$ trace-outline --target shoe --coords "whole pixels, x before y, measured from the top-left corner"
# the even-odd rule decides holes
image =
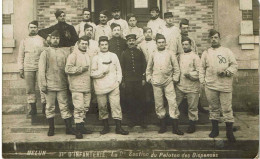
[[[129,133],[129,132],[124,130],[121,126],[121,120],[119,120],[115,119],[116,127],[115,132],[117,133],[115,134],[128,135]]]
[[[102,135],[106,134],[110,132],[109,124],[108,123],[108,119],[104,119],[103,122],[102,120],[104,128],[103,129],[100,133]]]
[[[37,113],[36,103],[30,103],[31,109],[29,113],[29,115],[36,115]]]
[[[218,136],[219,134],[218,120],[211,120],[212,124],[212,130],[210,134],[209,133],[209,137],[214,138]]]
[[[50,136],[54,136],[54,118],[49,118],[47,119],[49,124],[49,129],[47,135]]]
[[[172,132],[174,134],[180,135],[184,135],[184,133],[183,132],[179,130],[178,125],[178,119],[173,119]]]
[[[195,125],[196,121],[191,121],[190,119],[189,124],[189,126],[186,132],[189,133],[193,133],[197,130],[196,129]]]
[[[233,123],[231,122],[226,122],[226,135],[228,139],[229,142],[234,142],[232,143],[236,142],[235,135],[234,137],[233,130]]]
[[[160,134],[165,133],[167,130],[165,118],[161,119],[160,120],[160,128],[158,132]]]
[[[76,123],[76,134],[75,135],[76,139],[82,139],[83,137],[82,133],[80,132],[81,126],[80,124],[82,123]]]
[[[81,123],[80,124],[80,132],[83,134],[93,134],[91,133],[93,132],[85,127],[83,122]]]
[[[46,109],[46,103],[42,103],[42,114],[47,114],[45,113]]]
[[[76,131],[75,130],[72,126],[72,117],[65,119],[64,120],[66,127],[66,134],[75,135],[76,135]]]

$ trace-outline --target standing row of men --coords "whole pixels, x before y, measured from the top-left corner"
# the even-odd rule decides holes
[[[20,72],[21,78],[25,77],[27,86],[28,102],[31,106],[31,115],[36,114],[35,81],[39,71],[39,84],[43,99],[46,94],[46,101],[42,99],[43,109],[47,103],[45,112],[49,123],[48,136],[54,136],[55,101],[57,97],[62,117],[65,121],[67,134],[74,134],[78,138],[83,138],[82,134],[93,133],[84,127],[84,120],[90,104],[92,87],[92,80],[99,110],[99,119],[103,121],[104,129],[99,133],[104,134],[109,133],[107,102],[109,100],[112,116],[116,123],[116,133],[124,135],[129,134],[121,127],[122,113],[120,103],[120,86],[126,90],[126,103],[131,121],[137,119],[137,123],[145,128],[142,112],[144,91],[149,94],[150,90],[143,91],[143,86],[152,84],[156,113],[160,121],[160,133],[167,132],[165,120],[167,112],[173,120],[173,134],[183,135],[178,126],[179,111],[178,106],[186,95],[189,106],[189,117],[190,123],[187,132],[191,133],[195,132],[195,123],[198,119],[198,104],[200,84],[205,85],[206,95],[210,105],[210,118],[213,128],[209,136],[214,137],[218,136],[218,122],[221,109],[227,126],[227,136],[230,141],[235,141],[232,126],[234,122],[232,108],[232,76],[237,70],[237,64],[233,54],[230,50],[220,45],[220,33],[214,30],[210,30],[211,47],[203,53],[201,60],[197,54],[195,41],[188,37],[188,28],[189,22],[185,19],[180,22],[180,29],[173,25],[173,16],[171,12],[164,13],[165,21],[159,19],[159,8],[150,9],[151,19],[143,30],[136,26],[137,20],[134,14],[128,14],[128,23],[120,17],[120,11],[117,7],[113,9],[113,20],[107,21],[108,11],[100,11],[100,24],[96,25],[90,21],[90,10],[83,8],[83,14],[85,19],[78,25],[74,27],[65,22],[65,12],[58,10],[54,12],[59,24],[40,30],[37,35],[38,24],[35,20],[28,25],[30,36],[21,42],[19,56]],[[76,131],[72,127],[72,114],[68,107],[68,84],[71,92],[74,109],[74,120],[76,124]],[[164,106],[164,94],[168,102],[168,111]],[[64,51],[64,47],[72,47],[72,53]],[[43,48],[44,44],[50,47]]]

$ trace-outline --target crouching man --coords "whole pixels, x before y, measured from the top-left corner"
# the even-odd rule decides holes
[[[163,95],[165,94],[169,107],[169,115],[173,120],[173,126],[172,133],[179,135],[184,135],[178,128],[178,124],[179,112],[178,107],[176,101],[176,96],[174,87],[174,83],[178,83],[179,79],[180,72],[177,60],[174,54],[168,50],[165,49],[166,43],[165,37],[160,34],[156,34],[156,41],[158,50],[150,55],[149,58],[146,71],[146,76],[147,82],[151,83],[153,88],[154,93],[155,105],[155,110],[157,115],[160,120],[160,129],[157,133],[163,133],[167,131],[166,122],[165,117],[166,119],[166,109],[164,106]]]
[[[219,134],[218,122],[220,118],[220,112],[222,111],[224,121],[226,124],[226,136],[230,142],[236,142],[235,138],[233,134],[233,126],[234,120],[232,106],[232,90],[233,76],[237,71],[238,66],[235,57],[230,49],[221,46],[220,41],[220,33],[215,30],[210,30],[209,36],[211,43],[211,48],[203,52],[201,59],[201,67],[199,77],[201,84],[205,85],[205,91],[207,99],[209,103],[209,109],[210,115],[209,119],[211,120],[212,124],[212,130],[208,137],[214,138],[218,136]]]
[[[199,92],[200,88],[199,77],[200,57],[191,49],[192,40],[187,37],[184,38],[182,38],[182,44],[184,52],[184,53],[180,54],[179,63],[181,75],[180,73],[180,82],[175,86],[177,86],[176,91],[176,97],[177,105],[180,105],[185,95],[187,96],[188,106],[189,128],[188,126],[187,133],[191,133],[195,132],[195,124],[198,119],[198,110]]]
[[[86,118],[86,113],[89,109],[91,97],[91,90],[90,69],[90,58],[87,52],[87,48],[89,43],[89,37],[85,36],[84,36],[79,39],[77,43],[78,47],[75,47],[73,53],[69,55],[67,61],[65,69],[65,71],[68,75],[70,90],[72,93],[72,99],[74,107],[74,120],[76,124],[76,138],[81,139],[83,138],[82,134],[91,134],[92,132],[84,127],[84,118]]]
[[[107,99],[109,99],[111,109],[112,117],[116,123],[116,131],[115,129],[116,134],[128,135],[130,133],[126,131],[121,127],[122,113],[120,103],[119,89],[119,85],[122,79],[122,73],[120,64],[117,55],[113,53],[108,51],[108,37],[102,35],[99,39],[99,43],[100,51],[97,55],[93,57],[91,69],[91,76],[93,79],[95,92],[97,96],[97,99],[99,111],[99,119],[103,121],[104,129],[99,134],[106,134],[110,131],[108,123],[108,119],[109,115],[107,107]]]
[[[58,31],[56,30],[51,33],[51,47],[42,52],[39,62],[39,85],[42,92],[46,93],[46,118],[48,119],[49,127],[48,136],[54,136],[54,128],[55,106],[55,101],[57,97],[59,107],[61,112],[61,116],[64,120],[66,125],[66,134],[71,134],[75,135],[75,131],[72,127],[72,115],[69,109],[68,101],[67,86],[68,83],[66,74],[65,73],[65,68],[67,56],[68,56],[66,52],[59,48],[60,35]]]

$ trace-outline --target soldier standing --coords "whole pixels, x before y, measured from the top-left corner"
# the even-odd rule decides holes
[[[145,84],[145,76],[146,64],[144,55],[140,50],[136,48],[136,35],[134,34],[130,34],[126,36],[128,48],[122,53],[121,58],[121,64],[123,76],[122,84],[125,88],[126,94],[126,103],[128,115],[128,117],[130,121],[129,127],[133,127],[136,123],[144,128],[146,127],[144,121],[144,110],[143,91],[143,87]]]
[[[60,36],[59,32],[56,30],[52,32],[50,37],[51,47],[42,52],[39,63],[39,84],[40,88],[46,95],[46,118],[48,119],[49,127],[48,136],[54,136],[54,128],[55,106],[55,101],[57,97],[59,107],[61,112],[61,116],[64,120],[66,125],[66,134],[71,134],[75,135],[75,131],[72,127],[72,115],[69,109],[68,100],[67,88],[68,84],[67,77],[65,72],[65,68],[66,62],[68,55],[63,49],[58,47],[59,46]]]
[[[86,112],[88,112],[90,104],[91,96],[91,89],[90,68],[90,58],[87,52],[88,43],[90,38],[86,36],[82,36],[84,37],[79,38],[78,44],[78,47],[74,49],[73,53],[69,55],[67,61],[65,69],[65,71],[68,75],[68,77],[70,88],[69,86],[71,93],[72,91],[72,99],[74,107],[74,120],[76,124],[76,129],[77,133],[76,138],[82,139],[83,138],[82,134],[91,134],[92,132],[84,127],[84,118],[86,118]]]
[[[191,133],[195,132],[195,124],[198,119],[198,112],[199,92],[200,88],[199,77],[200,58],[191,48],[191,41],[188,37],[184,37],[183,39],[182,37],[182,44],[184,51],[184,53],[180,54],[179,62],[180,68],[180,81],[176,86],[176,97],[177,105],[181,105],[180,104],[185,96],[187,96],[188,106],[189,128],[188,126],[187,133]]]
[[[109,13],[108,12],[107,10],[102,10],[104,11],[101,11],[99,15],[99,20],[101,22],[97,25],[95,33],[95,37],[94,40],[97,41],[99,40],[99,37],[103,36],[107,36],[110,40],[111,36],[111,30],[110,25],[107,24],[108,18]]]
[[[95,23],[91,22],[91,11],[87,8],[83,8],[82,15],[83,13],[83,21],[79,23],[79,24],[75,26],[75,29],[77,33],[78,37],[83,37],[81,36],[85,35],[85,27],[84,29],[85,24],[91,25],[93,29],[93,36],[95,32],[95,27],[96,27]]]
[[[148,21],[147,26],[148,27],[152,29],[153,35],[153,39],[155,39],[156,34],[159,33],[160,30],[164,27],[165,23],[165,21],[159,17],[160,12],[158,7],[154,7],[150,9],[151,19]]]
[[[233,133],[233,126],[234,120],[232,106],[232,90],[233,76],[237,71],[238,66],[235,57],[230,49],[221,46],[220,39],[220,33],[215,30],[210,30],[209,36],[211,43],[211,48],[203,52],[201,59],[201,68],[199,74],[200,83],[205,86],[205,91],[207,99],[209,103],[209,108],[210,115],[209,119],[211,120],[212,124],[212,130],[208,137],[214,138],[218,136],[219,134],[218,122],[220,118],[220,112],[222,112],[224,121],[226,124],[226,136],[230,142],[235,142],[236,140]]]
[[[38,75],[37,77],[38,72],[38,64],[41,52],[43,50],[42,48],[44,45],[44,39],[40,37],[37,33],[38,33],[38,21],[33,21],[28,24],[29,36],[22,40],[20,43],[19,51],[18,60],[19,69],[21,78],[25,78],[26,84],[27,103],[29,103],[31,107],[31,111],[28,113],[31,115],[37,115],[36,102],[35,86]],[[41,96],[42,110],[43,115],[45,112],[46,101],[44,93],[40,91]]]
[[[116,131],[115,129],[116,134],[128,135],[128,132],[124,130],[121,126],[122,114],[120,103],[119,90],[119,85],[122,79],[122,73],[118,57],[115,54],[108,51],[108,37],[102,36],[99,41],[100,50],[101,52],[93,58],[91,70],[91,76],[94,80],[94,86],[97,97],[99,112],[99,119],[103,121],[104,129],[99,133],[106,134],[110,131],[108,123],[108,119],[109,115],[107,107],[107,99],[109,99],[111,109],[112,117],[115,121],[116,125]]]
[[[126,35],[133,34],[135,34],[137,39],[136,41],[136,45],[137,45],[143,41],[144,40],[143,29],[136,26],[137,22],[137,16],[135,14],[131,13],[127,15],[128,27],[128,29],[126,31]]]
[[[94,30],[93,26],[89,25],[90,24],[85,24],[84,29],[84,34],[85,32],[84,36],[85,34],[89,39],[88,49],[88,53],[91,59],[91,61],[93,57],[100,51],[98,46],[98,42],[94,40],[93,39],[93,28]]]
[[[178,125],[179,111],[176,101],[176,96],[174,87],[174,83],[177,83],[179,80],[180,71],[176,57],[170,51],[165,49],[166,44],[166,40],[164,36],[160,34],[156,34],[156,41],[158,49],[159,50],[150,55],[146,71],[146,78],[147,82],[151,83],[153,87],[155,103],[155,107],[156,113],[160,121],[160,129],[157,133],[165,133],[167,130],[166,123],[165,118],[166,120],[166,108],[164,107],[163,94],[165,94],[169,107],[169,111],[168,111],[170,116],[173,120],[173,126],[172,133],[179,135],[183,135],[183,133],[178,129]]]
[[[55,13],[56,18],[58,22],[58,23],[48,28],[43,29],[39,30],[39,35],[48,41],[50,40],[50,38],[49,34],[51,34],[54,30],[58,30],[60,34],[60,38],[59,47],[69,47],[74,46],[78,39],[78,37],[77,33],[72,25],[67,24],[65,21],[66,14],[62,11],[61,10],[57,10]]]

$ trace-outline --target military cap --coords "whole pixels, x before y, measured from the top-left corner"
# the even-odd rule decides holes
[[[130,34],[126,36],[127,41],[128,40],[131,39],[135,39],[136,41],[136,35],[134,34]]]
[[[214,29],[210,29],[209,32],[209,37],[211,37],[215,35],[216,34],[218,34],[220,38],[220,33]]]
[[[161,34],[157,33],[156,36],[156,40],[161,39],[165,39],[165,36]]]
[[[104,41],[108,41],[108,37],[106,36],[100,36],[99,38],[99,42]]]
[[[109,12],[107,10],[103,10],[99,13],[105,15],[108,17],[109,16]]]
[[[159,8],[158,7],[154,7],[150,9],[150,12],[153,11],[159,12]]]
[[[112,23],[110,27],[111,27],[112,31],[115,27],[118,27],[118,25],[121,29],[121,26],[120,25],[116,23]]]
[[[112,12],[115,12],[120,11],[120,10],[118,6],[114,6],[113,8],[112,6]]]
[[[34,20],[35,21],[32,21],[28,24],[32,24],[37,26],[38,28],[38,21]]]
[[[188,41],[191,45],[191,39],[188,37],[182,37],[181,42]]]
[[[58,11],[57,9],[55,13],[54,13],[57,19],[63,12],[64,14],[64,11],[58,9]]]
[[[153,31],[152,30],[150,27],[145,27],[147,26],[143,27],[143,33],[145,33],[149,30]]]
[[[50,35],[56,37],[60,37],[60,34],[58,30],[54,30]]]
[[[184,25],[189,25],[189,20],[184,18],[182,20],[181,18],[180,25],[181,27],[182,23]]]
[[[88,36],[84,35],[80,37],[78,41],[84,40],[82,41],[88,41],[88,43],[90,38]]]
[[[84,30],[86,30],[86,29],[91,27],[93,30],[93,26],[88,24],[87,22],[84,26]]]
[[[173,16],[172,12],[167,12],[165,13],[164,14],[164,18],[168,18],[173,17]]]

